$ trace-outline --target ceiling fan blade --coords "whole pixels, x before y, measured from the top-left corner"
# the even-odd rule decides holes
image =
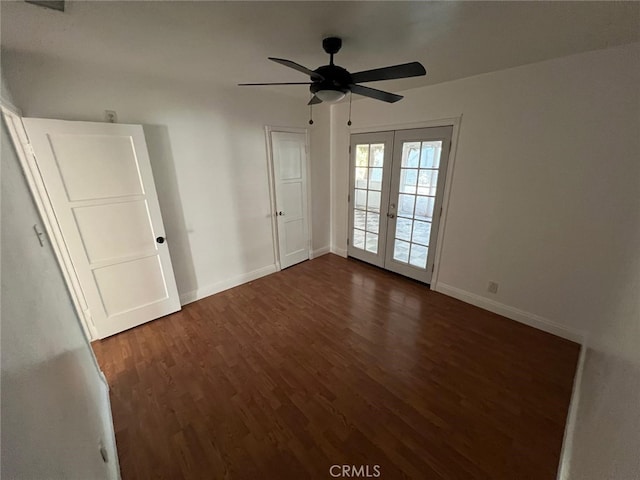
[[[363,71],[351,74],[353,83],[359,83],[384,80],[388,80],[412,77],[426,75],[426,71],[423,65],[418,62],[409,63]]]
[[[324,80],[324,77],[301,65],[289,60],[276,58],[272,57],[268,57],[268,59],[275,62],[293,69],[306,74],[314,80],[318,80],[320,81]]]
[[[312,82],[277,82],[273,83],[241,83],[237,85],[239,86],[258,86],[279,85],[311,85]]]
[[[372,98],[386,102],[390,103],[394,103],[402,99],[403,96],[367,87],[359,85],[350,85],[351,92],[360,95]]]
[[[322,100],[315,95],[310,99],[310,100],[307,105],[313,105],[322,103]]]

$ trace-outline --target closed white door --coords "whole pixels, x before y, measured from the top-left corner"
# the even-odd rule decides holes
[[[277,239],[281,268],[286,268],[308,259],[310,250],[308,216],[307,179],[307,162],[306,133],[271,131],[271,139],[275,189],[275,202],[277,222]]]
[[[100,339],[179,310],[180,304],[158,202],[142,126],[26,118],[23,122],[58,223],[89,308],[91,317]]]
[[[351,146],[351,174],[349,255],[362,260],[426,283],[430,283],[434,266],[435,252],[452,132],[452,126],[352,135]]]

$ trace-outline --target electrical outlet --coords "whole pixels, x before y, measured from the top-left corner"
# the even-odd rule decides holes
[[[488,292],[493,294],[497,294],[498,288],[498,283],[491,281],[490,281],[487,288]]]
[[[117,115],[116,111],[109,110],[105,110],[105,121],[109,123],[117,123]]]

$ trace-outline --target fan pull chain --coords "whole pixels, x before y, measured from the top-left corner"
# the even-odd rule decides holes
[[[312,112],[313,105],[311,103],[309,106],[310,112],[309,112],[310,114],[309,125],[313,125]]]
[[[347,123],[348,127],[352,125],[351,116],[352,96],[352,92],[350,92],[349,95],[349,118]]]

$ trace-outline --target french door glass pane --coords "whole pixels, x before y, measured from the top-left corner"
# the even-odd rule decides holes
[[[439,168],[442,145],[442,141],[432,141],[430,142],[422,142],[422,149],[420,161],[420,168],[432,168],[436,169]]]
[[[398,211],[398,215],[406,217],[412,217],[413,215],[415,200],[415,195],[399,194]]]
[[[402,168],[400,178],[400,192],[405,193],[416,194],[416,185],[418,182],[418,169],[412,169]]]
[[[366,232],[366,250],[372,253],[376,254],[378,249],[378,236],[379,235],[368,232]]]
[[[382,184],[383,168],[369,168],[369,183],[368,188],[371,190],[375,190],[380,191],[382,188]]]
[[[353,236],[353,246],[357,248],[364,249],[365,239],[365,232],[357,229],[354,229]]]
[[[356,167],[368,167],[369,151],[369,144],[356,145]]]
[[[412,227],[413,221],[409,219],[398,217],[396,227],[396,238],[403,240],[410,241],[411,239]]]
[[[407,263],[409,259],[410,243],[396,239],[394,247],[394,259],[402,262]]]
[[[417,244],[411,244],[410,262],[409,263],[414,266],[421,268],[425,268],[426,267],[428,248]]]
[[[417,193],[422,195],[435,196],[438,178],[438,170],[420,169],[418,176],[418,182]]]
[[[402,157],[402,162],[401,166],[404,168],[415,168],[419,167],[420,151],[420,142],[406,142],[403,144]]]
[[[384,157],[384,144],[373,144],[370,146],[371,154],[369,164],[370,167],[383,167]]]
[[[366,210],[367,198],[367,192],[366,190],[356,189],[355,192],[355,208]]]
[[[355,184],[356,188],[367,188],[368,170],[367,168],[360,167],[356,167],[355,172]]]
[[[413,221],[413,227],[412,242],[427,246],[429,245],[429,241],[431,229],[431,222]]]
[[[375,233],[379,233],[379,214],[371,212],[368,212],[367,215],[366,228],[367,232]]]
[[[435,203],[435,198],[442,145],[442,141],[431,141],[429,142],[404,142],[402,149],[402,159],[400,171],[400,179],[396,225],[393,259],[426,270],[429,243]]]
[[[381,198],[381,192],[377,191],[369,191],[367,201],[367,210],[372,211],[379,212],[380,208]]]
[[[355,183],[353,221],[353,247],[377,254],[379,246],[381,195],[383,179],[384,153],[384,144],[356,144],[354,179]]]
[[[365,230],[366,220],[366,211],[356,209],[355,211],[354,209],[354,228],[361,230]]]
[[[433,211],[435,202],[435,198],[433,197],[418,196],[416,199],[415,217],[424,220],[431,221],[433,216]]]

